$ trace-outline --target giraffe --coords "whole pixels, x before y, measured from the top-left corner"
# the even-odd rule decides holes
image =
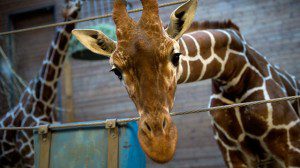
[[[71,36],[71,31],[75,28],[75,24],[69,24],[58,28],[57,28],[55,37],[50,46],[37,77],[30,81],[28,85],[23,92],[19,102],[13,109],[2,116],[0,122],[1,127],[9,127],[13,126],[20,127],[26,127],[53,123],[56,119],[54,112],[54,102],[57,92],[57,85],[65,58],[68,47],[68,42]],[[32,131],[27,131],[24,130],[20,131],[0,131],[0,167],[34,167],[34,158],[33,135]],[[81,4],[80,0],[74,1],[67,1],[63,14],[66,22],[77,18],[80,10]]]
[[[109,57],[112,70],[123,83],[140,116],[138,134],[140,144],[145,153],[153,160],[160,163],[165,163],[172,159],[175,152],[177,140],[177,130],[169,114],[174,104],[176,85],[180,84],[210,79],[212,80],[212,94],[210,100],[210,107],[259,100],[263,100],[294,95],[299,95],[299,84],[294,77],[272,65],[246,41],[240,32],[239,27],[230,21],[192,23],[198,2],[197,0],[189,0],[171,13],[169,25],[164,29],[159,17],[158,0],[141,0],[143,7],[143,12],[140,20],[136,22],[128,16],[125,0],[116,0],[114,4],[113,19],[116,25],[117,42],[110,39],[100,31],[94,30],[73,30],[72,34],[84,45],[93,52]],[[228,167],[258,167],[263,161],[272,161],[272,167],[300,167],[300,134],[299,101],[293,102],[281,102],[274,104],[265,104],[210,112],[214,135]],[[190,25],[198,26],[197,30],[193,27],[189,30]]]

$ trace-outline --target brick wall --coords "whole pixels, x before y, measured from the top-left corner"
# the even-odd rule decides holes
[[[300,1],[294,0],[230,0],[201,0],[197,11],[196,20],[222,20],[230,18],[240,26],[242,32],[251,44],[274,64],[278,64],[283,67],[289,72],[300,79],[300,10]],[[82,121],[103,119],[115,117],[128,117],[137,115],[135,108],[121,84],[115,76],[109,72],[110,68],[107,60],[91,62],[75,60],[71,60],[72,65],[73,85],[73,97],[75,113],[75,117],[77,121]],[[178,148],[174,159],[170,163],[163,165],[159,165],[149,161],[147,165],[149,167],[224,167],[224,163],[212,135],[212,131],[210,127],[210,119],[206,113],[183,116],[178,116],[173,118],[178,128],[179,137]],[[177,90],[175,106],[173,111],[182,111],[197,108],[206,107],[209,99],[210,92],[210,80],[193,83],[180,85]],[[20,1],[13,0],[11,1],[0,1],[1,27],[1,31],[7,30],[5,27],[7,23],[4,16],[11,11],[23,10],[29,8],[33,8],[34,5],[55,4],[56,8],[55,12],[55,16],[56,21],[61,21],[58,12],[63,2],[46,0],[48,1],[28,0],[26,4],[18,3]],[[160,13],[163,21],[167,22],[170,14],[175,7],[162,8]],[[33,66],[40,66],[39,62],[33,63],[31,59],[23,60],[24,66],[29,65],[28,70]],[[38,44],[24,45],[15,47],[25,47],[28,49],[34,48]],[[85,12],[84,17],[96,14],[93,12]],[[141,5],[131,0],[134,8]],[[130,14],[136,19],[141,15],[139,14]],[[159,0],[160,3],[168,2],[173,0]],[[49,37],[33,37],[39,39],[47,38]],[[48,38],[42,43],[50,42]]]

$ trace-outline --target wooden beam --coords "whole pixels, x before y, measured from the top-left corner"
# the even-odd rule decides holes
[[[66,58],[66,60],[63,68],[64,76],[63,74],[64,89],[65,95],[65,99],[63,99],[64,106],[66,110],[65,114],[63,114],[63,121],[66,122],[74,122],[75,120],[74,106],[73,97],[73,83],[72,70],[72,66],[71,62],[69,58]]]

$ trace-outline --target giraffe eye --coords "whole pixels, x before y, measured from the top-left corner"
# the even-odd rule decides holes
[[[112,72],[117,76],[119,80],[122,80],[123,79],[121,71],[117,68],[115,67],[114,66],[111,70],[111,72]]]
[[[181,53],[174,53],[172,56],[171,60],[173,65],[176,67],[178,66]]]

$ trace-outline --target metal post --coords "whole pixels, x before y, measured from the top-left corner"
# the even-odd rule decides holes
[[[39,136],[40,152],[39,159],[38,168],[49,168],[50,164],[50,154],[51,140],[52,134],[50,130],[49,129],[49,125],[41,125],[38,130]]]
[[[118,168],[119,166],[119,162],[118,164],[119,158],[119,134],[117,124],[117,120],[115,119],[107,119],[106,122],[105,128],[108,129],[108,151],[107,164],[107,168]]]

